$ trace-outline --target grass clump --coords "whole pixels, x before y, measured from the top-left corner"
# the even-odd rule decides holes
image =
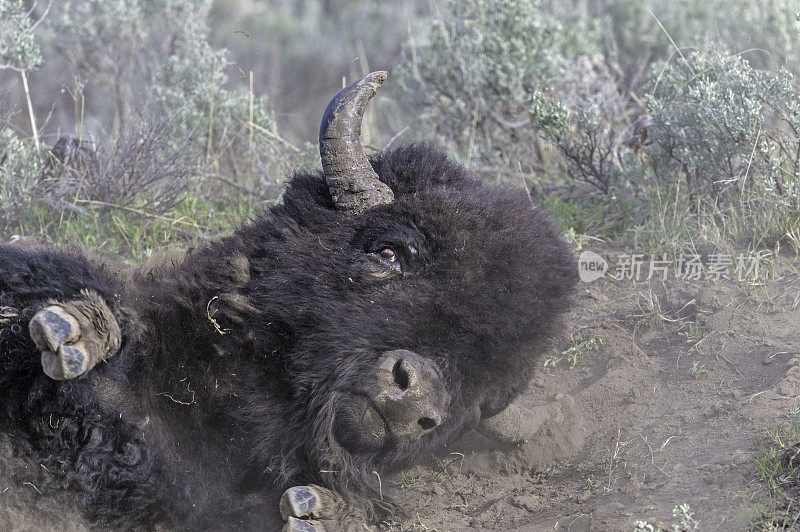
[[[800,411],[796,408],[785,419],[770,430],[754,446],[754,463],[760,484],[765,488],[758,501],[750,504],[749,516],[753,530],[793,530],[800,522]]]

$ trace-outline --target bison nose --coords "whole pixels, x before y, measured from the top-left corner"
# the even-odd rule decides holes
[[[430,404],[422,406],[426,399],[430,399],[432,393],[440,390],[431,389],[425,390],[426,387],[435,388],[440,387],[438,374],[425,366],[426,362],[410,352],[406,351],[389,356],[386,366],[391,365],[392,380],[395,387],[394,395],[403,407],[423,406],[423,409],[417,409],[422,415],[416,422],[425,431],[431,430],[442,423],[441,414]],[[385,364],[381,364],[382,369]]]
[[[412,442],[434,429],[443,422],[450,399],[443,380],[435,364],[431,361],[407,350],[395,350],[385,353],[379,360],[377,375],[377,390],[372,397],[373,403],[394,438],[401,441]]]

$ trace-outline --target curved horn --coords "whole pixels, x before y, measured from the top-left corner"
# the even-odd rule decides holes
[[[360,141],[361,123],[367,104],[387,78],[387,71],[378,71],[369,74],[341,90],[329,103],[322,118],[319,136],[321,160],[325,179],[334,203],[337,208],[358,214],[371,207],[392,202],[394,198],[392,190],[379,180],[367,158]]]

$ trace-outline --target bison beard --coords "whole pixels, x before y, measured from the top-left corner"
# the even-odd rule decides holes
[[[332,529],[375,520],[391,506],[385,485],[380,493],[379,475],[418,461],[506,409],[525,388],[542,353],[557,330],[576,278],[574,258],[545,215],[518,191],[487,187],[427,144],[411,144],[366,161],[358,137],[364,107],[386,76],[377,72],[341,91],[326,111],[321,132],[323,171],[294,175],[280,204],[232,235],[145,268],[133,269],[74,250],[0,245],[0,400],[5,413],[0,426],[17,455],[2,460],[33,461],[50,471],[50,488],[100,525],[131,528],[173,527],[186,529],[261,526],[280,509],[289,529]],[[30,495],[6,500],[6,509],[29,504]],[[0,462],[0,471],[15,479],[13,468]]]

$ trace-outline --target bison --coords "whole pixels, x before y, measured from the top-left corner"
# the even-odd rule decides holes
[[[226,237],[138,269],[72,249],[61,250],[32,245],[0,244],[0,404],[5,413],[1,428],[19,452],[44,466],[77,507],[98,525],[131,528],[217,529],[258,527],[280,511],[286,530],[339,530],[375,522],[393,506],[379,475],[415,463],[476,427],[502,438],[516,397],[524,390],[544,350],[558,331],[578,274],[572,253],[550,221],[521,191],[488,187],[428,144],[415,143],[367,159],[359,139],[364,108],[387,77],[377,71],[342,89],[325,109],[320,131],[321,172],[299,172],[290,180],[281,203]]]

